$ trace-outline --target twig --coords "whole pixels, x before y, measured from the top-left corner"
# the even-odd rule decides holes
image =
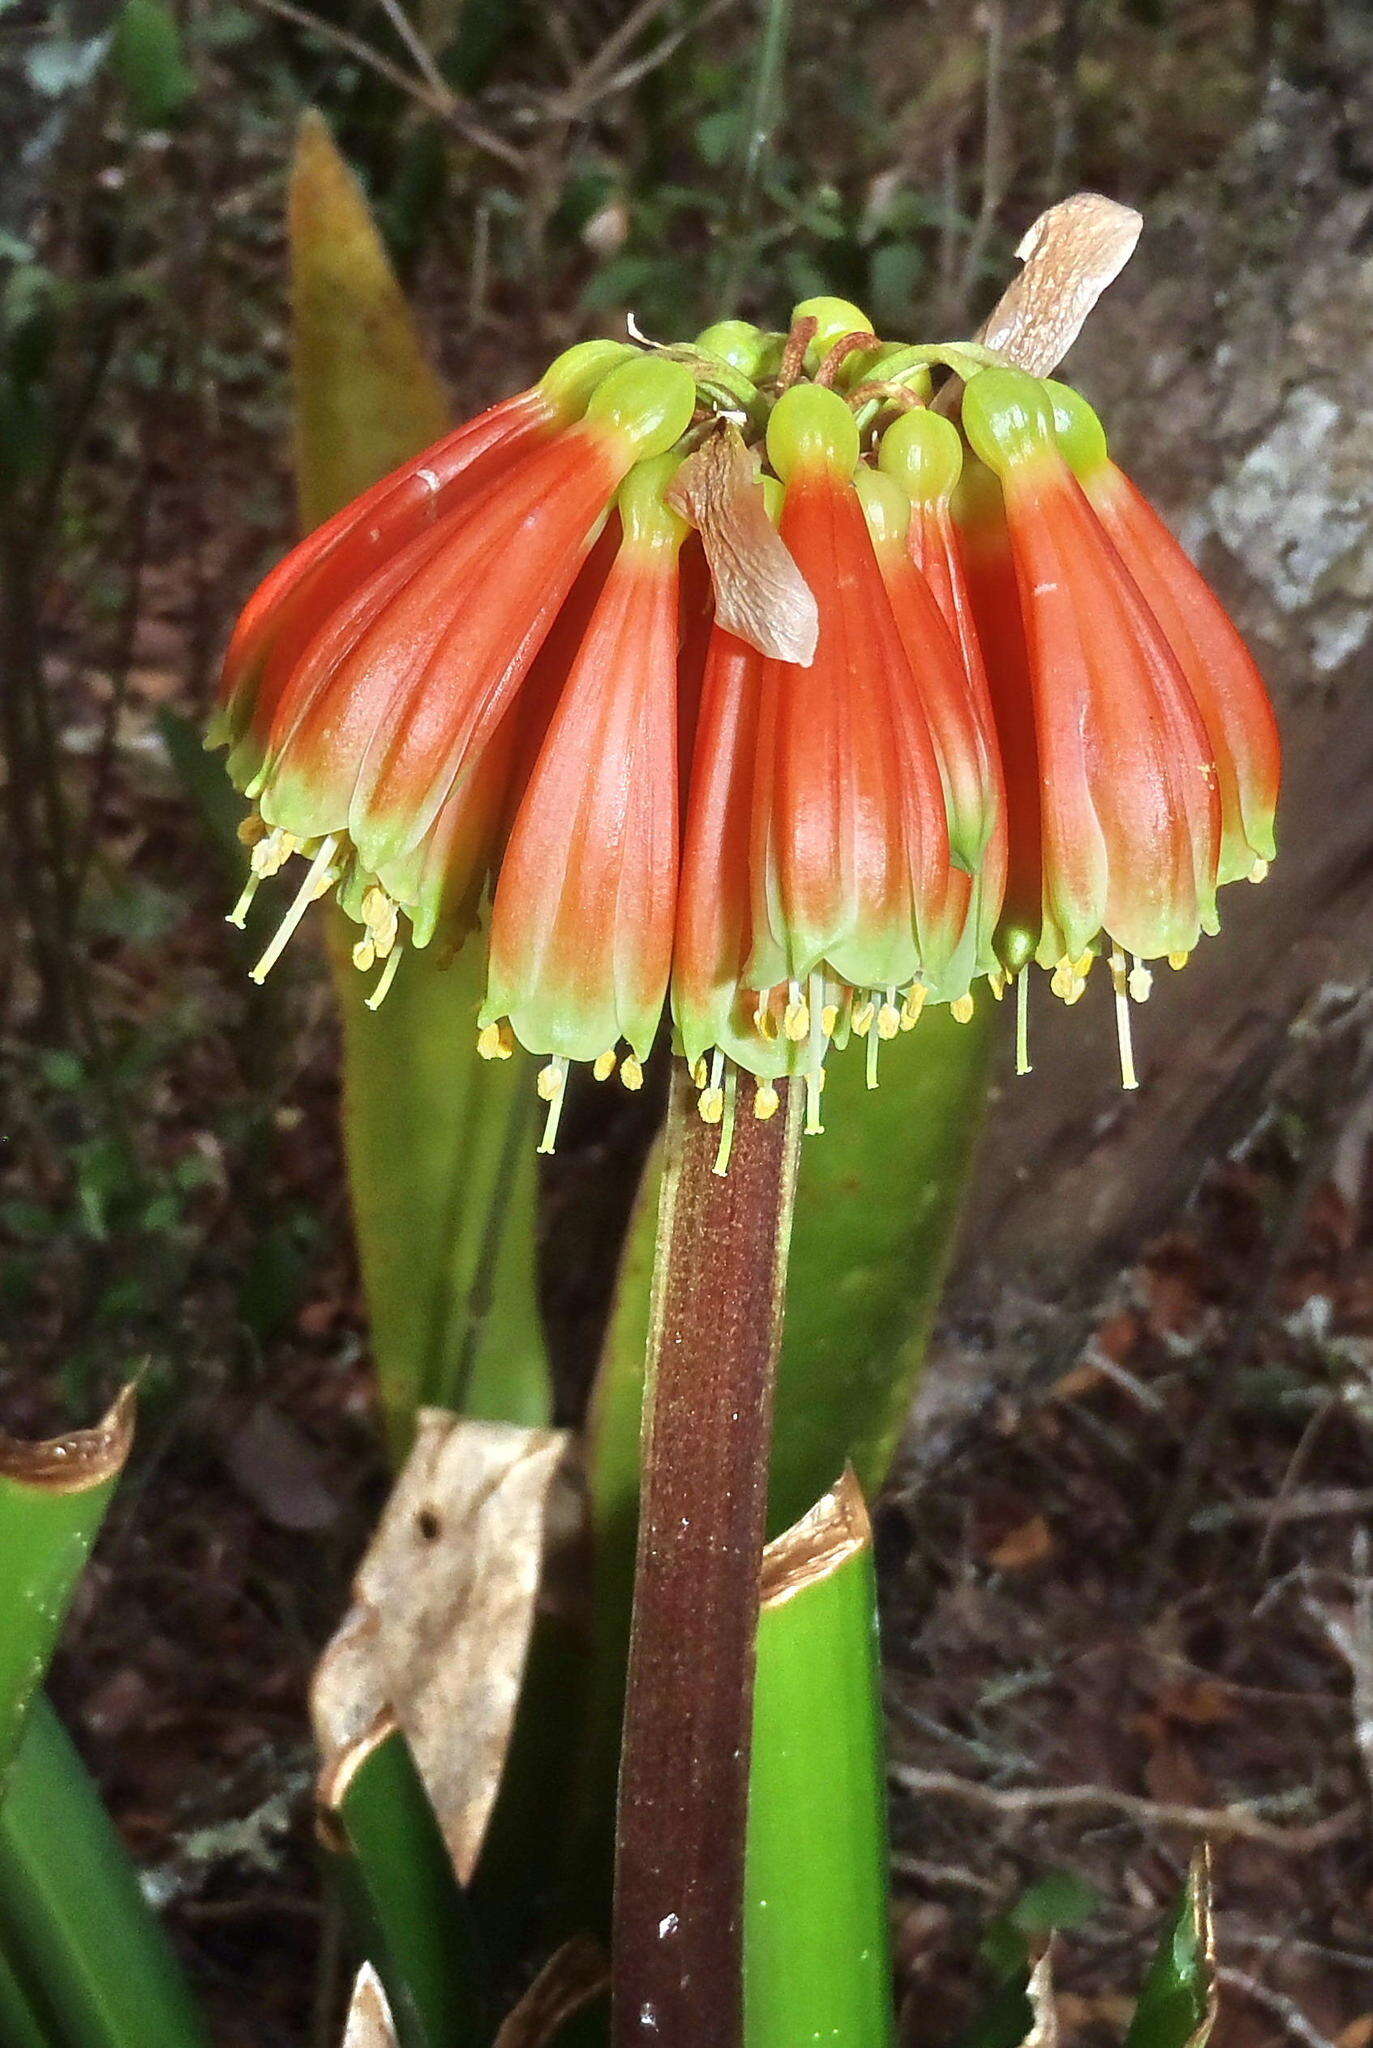
[[[1280,1524],[1292,1521],[1358,1516],[1373,1512],[1373,1489],[1335,1488],[1310,1488],[1271,1498],[1223,1502],[1199,1511],[1188,1520],[1188,1529],[1199,1533],[1250,1522]]]
[[[347,51],[355,59],[398,88],[462,136],[468,142],[523,174],[526,160],[521,150],[472,117],[465,102],[445,85],[440,94],[423,78],[418,78],[384,56],[363,39],[298,5],[292,0],[251,0],[251,5]]]
[[[1308,1596],[1304,1605],[1350,1673],[1354,1742],[1369,1799],[1373,1801],[1373,1579],[1369,1570],[1369,1543],[1367,1530],[1361,1529],[1355,1535],[1353,1548],[1354,1596],[1351,1608],[1341,1613]]]
[[[1334,2048],[1330,2039],[1316,2028],[1296,2002],[1284,1993],[1231,1966],[1220,1966],[1216,1973],[1220,1984],[1248,1998],[1281,2024],[1290,2036],[1303,2044],[1303,2048]]]
[[[1216,1839],[1247,1839],[1293,1853],[1305,1853],[1346,1837],[1357,1829],[1362,1818],[1358,1806],[1345,1807],[1310,1824],[1288,1827],[1265,1820],[1246,1805],[1214,1808],[1161,1802],[1106,1786],[1090,1785],[1000,1788],[961,1778],[952,1773],[900,1767],[893,1774],[904,1790],[926,1797],[949,1797],[1002,1814],[1094,1809],[1116,1813],[1145,1825],[1182,1827]]]
[[[791,0],[762,0],[762,24],[747,106],[742,151],[734,167],[733,198],[721,235],[722,254],[716,281],[714,313],[727,317],[736,311],[740,284],[754,246],[753,214],[763,162],[774,136],[783,101],[783,84],[791,20]]]
[[[378,4],[415,63],[417,69],[436,97],[449,102],[453,98],[452,89],[439,70],[433,56],[415,29],[398,0],[378,0]]]

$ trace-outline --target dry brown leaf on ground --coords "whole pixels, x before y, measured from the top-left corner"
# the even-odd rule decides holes
[[[565,1433],[466,1420],[436,1409],[420,1413],[415,1442],[354,1581],[354,1601],[318,1665],[310,1699],[325,1784],[388,1708],[407,1737],[461,1882],[469,1881],[499,1787],[537,1604],[549,1492],[568,1443]]]

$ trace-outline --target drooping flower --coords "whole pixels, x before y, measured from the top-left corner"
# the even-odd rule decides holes
[[[551,1148],[569,1060],[594,1061],[601,1077],[613,1070],[624,1040],[631,1086],[653,1044],[669,979],[677,882],[678,826],[677,748],[678,556],[687,528],[662,500],[675,463],[670,456],[639,464],[619,491],[620,538],[530,776],[502,859],[492,913],[488,989],[481,1017],[484,1046],[498,1052],[507,1032],[534,1053],[550,1056],[540,1085],[551,1103],[546,1147]]]
[[[663,358],[634,357],[603,372],[575,422],[543,434],[387,556],[307,632],[287,634],[291,665],[273,694],[270,723],[258,739],[262,757],[246,786],[262,820],[256,868],[269,873],[297,848],[313,854],[311,869],[285,929],[314,895],[338,885],[341,904],[367,928],[360,945],[382,960],[395,952],[401,914],[409,919],[413,944],[426,945],[440,925],[456,937],[471,920],[502,815],[520,685],[590,550],[619,485],[634,464],[671,446],[689,421],[696,396],[689,371]]]
[[[1186,679],[1154,617],[1056,445],[1052,404],[1038,381],[1019,371],[992,369],[972,378],[963,397],[963,427],[975,452],[999,480],[1023,630],[1038,774],[1041,890],[1038,960],[1054,968],[1061,993],[1072,992],[1097,941],[1109,940],[1118,992],[1126,985],[1125,955],[1142,962],[1188,953],[1202,931],[1215,931],[1220,838],[1218,777],[1210,740]]]
[[[912,501],[895,477],[901,450],[889,451],[888,444],[902,420],[883,437],[880,469],[860,471],[856,481],[882,573],[935,750],[945,794],[952,857],[972,879],[968,916],[950,979],[953,1000],[961,1002],[974,975],[997,967],[990,945],[1000,912],[1004,872],[1004,799],[990,707],[978,693],[979,673],[970,670],[911,546]],[[904,418],[928,421],[958,438],[948,421],[913,412]]]
[[[1101,422],[1080,394],[1052,379],[1044,385],[1053,402],[1057,440],[1106,532],[1110,535],[1164,634],[1187,681],[1207,729],[1218,772],[1222,819],[1220,882],[1262,878],[1275,852],[1274,822],[1281,768],[1278,728],[1262,678],[1239,633],[1208,583],[1144,496],[1111,460]]]
[[[873,1086],[880,1043],[913,1026],[926,1002],[970,1015],[974,982],[1018,978],[1022,1069],[1028,963],[1051,967],[1058,994],[1075,1001],[1095,953],[1109,951],[1128,1081],[1128,996],[1148,993],[1147,959],[1182,956],[1215,921],[1216,884],[1267,861],[1278,767],[1271,715],[1251,663],[1205,585],[1108,457],[1095,420],[1073,393],[1004,366],[977,344],[889,345],[845,300],[804,301],[785,335],[722,321],[680,349],[593,342],[565,354],[538,385],[461,428],[303,542],[251,601],[230,644],[216,729],[235,780],[253,800],[251,891],[298,852],[310,863],[301,889],[255,971],[265,974],[313,898],[330,892],[361,929],[354,962],[381,966],[380,1002],[405,944],[459,941],[489,907],[489,969],[478,1044],[492,1058],[523,1046],[540,1056],[551,1149],[572,1060],[636,1086],[667,1007],[727,1162],[739,1070],[754,1075],[753,1113],[774,1114],[784,1079],[805,1080],[809,1129],[818,1129],[826,1060],[862,1036]],[[934,397],[940,365],[957,380]]]

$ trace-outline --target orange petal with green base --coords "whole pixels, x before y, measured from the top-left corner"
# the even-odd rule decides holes
[[[973,448],[999,473],[1026,637],[1043,803],[1041,823],[1045,922],[1070,958],[1081,956],[1104,930],[1120,946],[1144,958],[1190,950],[1202,929],[1214,929],[1220,817],[1216,770],[1204,726],[1182,672],[1057,447],[1050,404],[1037,381],[1020,372],[993,369],[971,379],[964,396],[963,423]]]
[[[1101,523],[1114,542],[1162,630],[1188,682],[1208,732],[1218,769],[1222,818],[1221,883],[1246,878],[1275,855],[1274,820],[1281,776],[1281,747],[1276,721],[1264,681],[1240,634],[1207,581],[1146,498],[1110,458],[1098,421],[1078,394],[1052,380],[1044,385],[1053,400],[1059,443]]]
[[[763,672],[752,832],[753,934],[747,977],[758,988],[803,979],[820,966],[858,987],[905,986],[921,972],[937,988],[951,960],[968,909],[969,879],[951,866],[943,791],[934,750],[852,477],[857,446],[851,414],[836,393],[797,386],[779,401],[769,427],[768,450],[786,485],[781,535],[818,603],[821,630],[814,660],[808,669],[768,659]]]
[[[647,548],[630,534],[611,567],[524,795],[502,863],[492,916],[490,966],[483,1024],[508,1018],[518,1040],[536,1054],[592,1061],[624,1039],[642,1061],[651,1050],[669,980],[678,855],[676,729],[677,541]]]

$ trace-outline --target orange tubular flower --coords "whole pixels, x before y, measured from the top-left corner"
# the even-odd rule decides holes
[[[809,977],[823,971],[859,990],[876,990],[894,1008],[893,991],[922,981],[942,988],[962,927],[969,893],[967,877],[952,868],[942,786],[931,740],[852,476],[859,453],[858,428],[839,395],[815,386],[797,386],[778,401],[768,428],[768,452],[786,487],[780,533],[818,602],[821,634],[811,668],[769,659],[763,672],[752,838],[753,933],[748,978],[759,989],[787,984],[794,1009]]]
[[[975,973],[996,967],[990,946],[1001,906],[1005,859],[986,859],[995,840],[997,854],[1004,848],[1003,810],[994,736],[971,689],[962,658],[925,576],[908,549],[911,501],[889,470],[861,471],[856,479],[875,549],[935,749],[945,793],[952,858],[973,878],[967,925],[959,946],[959,967],[952,977],[957,1001]],[[954,433],[946,420],[936,423]]]
[[[1207,730],[1218,769],[1222,817],[1221,884],[1243,878],[1261,881],[1275,852],[1274,821],[1281,771],[1279,735],[1266,688],[1243,640],[1209,585],[1149,503],[1109,457],[1106,436],[1094,412],[1081,396],[1059,382],[1044,384],[1053,402],[1058,442],[1106,532],[1110,535],[1164,634],[1188,682]]]
[[[575,659],[521,804],[502,863],[492,917],[488,991],[481,1015],[483,1049],[498,1057],[513,1036],[534,1052],[552,1056],[539,1084],[551,1108],[543,1149],[551,1149],[569,1060],[593,1060],[602,1079],[614,1069],[621,1038],[630,1048],[621,1073],[635,1087],[660,1021],[671,961],[678,849],[676,728],[677,712],[678,555],[687,525],[661,502],[675,460],[640,463],[619,495],[622,539]]]
[[[233,917],[241,922],[258,883],[300,853],[306,877],[253,975],[265,976],[313,899],[330,893],[361,929],[352,957],[384,997],[405,944],[456,943],[489,911],[489,964],[477,1042],[486,1057],[539,1054],[551,1150],[573,1059],[637,1088],[669,997],[675,1031],[728,1164],[739,1070],[752,1074],[754,1114],[774,1115],[783,1079],[805,1080],[808,1130],[818,1130],[826,1058],[859,1035],[875,1087],[879,1044],[914,1026],[927,1000],[971,1016],[974,981],[1018,979],[1018,1067],[1027,1069],[1025,969],[1038,961],[1071,1003],[1097,951],[1109,951],[1125,1079],[1133,1086],[1127,1001],[1149,993],[1148,959],[1180,960],[1215,920],[1218,883],[1267,866],[1279,769],[1273,718],[1253,664],[1206,584],[1108,456],[1097,419],[1073,392],[1014,370],[981,344],[894,345],[876,339],[858,307],[823,297],[797,307],[787,336],[723,321],[680,350],[595,341],[567,351],[537,385],[487,412],[375,487],[295,549],[245,608],[227,655],[214,736],[256,813],[244,823],[253,874]],[[931,408],[932,365],[954,373],[962,422]]]
[[[247,786],[260,815],[255,875],[270,873],[297,849],[314,854],[310,872],[280,936],[284,940],[311,898],[338,885],[340,904],[367,928],[358,951],[394,965],[401,912],[411,920],[413,944],[426,945],[440,924],[456,936],[472,915],[498,830],[515,728],[516,693],[590,547],[618,486],[634,463],[673,444],[690,418],[695,396],[691,373],[665,359],[633,357],[601,376],[580,421],[536,442],[405,544],[316,626],[277,693],[263,758]],[[265,973],[280,947],[274,944],[255,972]]]
[[[219,707],[209,743],[227,742],[238,750],[229,763],[235,778],[248,782],[261,766],[272,721],[283,691],[319,627],[356,593],[372,572],[510,465],[522,452],[576,419],[597,382],[630,352],[621,344],[594,341],[566,351],[535,386],[495,405],[362,494],[303,540],[261,584],[240,616],[223,663]]]
[[[1179,664],[1056,446],[1051,405],[1038,381],[1018,371],[995,369],[971,378],[963,399],[963,425],[972,447],[1000,480],[1025,632],[1041,793],[1042,926],[1037,957],[1057,970],[1062,986],[1082,977],[1080,964],[1103,932],[1113,942],[1113,964],[1123,973],[1122,948],[1141,960],[1188,952],[1202,930],[1213,930],[1221,826],[1216,767],[1205,727]]]

